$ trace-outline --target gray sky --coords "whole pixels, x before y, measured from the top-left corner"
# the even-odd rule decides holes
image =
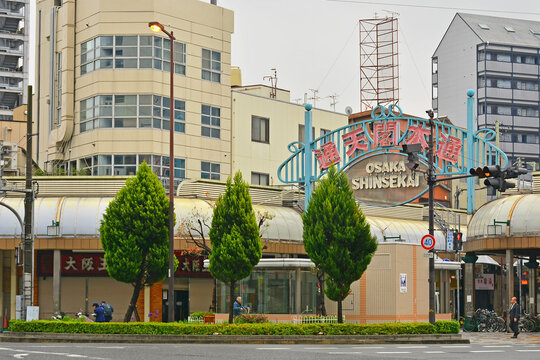
[[[292,100],[303,97],[306,92],[310,98],[314,94],[308,89],[319,89],[316,107],[331,109],[329,95],[338,94],[336,111],[343,112],[346,106],[351,106],[354,112],[360,111],[359,78],[359,46],[358,19],[373,18],[376,12],[381,18],[395,12],[399,14],[400,107],[407,113],[424,116],[425,110],[431,107],[431,86],[430,81],[431,57],[448,26],[457,11],[486,15],[527,19],[540,21],[540,1],[536,0],[390,0],[371,1],[379,5],[366,4],[363,0],[217,0],[219,5],[235,12],[235,32],[232,38],[232,64],[241,67],[243,84],[270,84],[262,78],[272,74],[270,68],[277,68],[278,87],[290,90]],[[468,9],[486,9],[479,12]],[[428,8],[441,7],[454,9]]]

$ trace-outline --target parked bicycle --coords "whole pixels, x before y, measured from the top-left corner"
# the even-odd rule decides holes
[[[524,313],[523,312],[523,316],[520,319],[518,325],[520,333],[521,332],[532,332],[536,330],[537,326],[538,317],[530,314]]]
[[[466,319],[464,326],[464,331],[494,332],[502,332],[506,331],[506,324],[503,318],[497,315],[495,311],[484,309],[477,309],[474,314],[472,318]]]

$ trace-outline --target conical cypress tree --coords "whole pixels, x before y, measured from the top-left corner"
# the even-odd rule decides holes
[[[259,233],[259,229],[253,209],[248,184],[243,180],[241,172],[237,172],[234,177],[234,183],[229,176],[225,193],[218,198],[215,206],[209,235],[212,247],[212,251],[210,255],[210,273],[218,280],[229,283],[230,288],[229,297],[229,323],[233,321],[234,282],[250,276],[254,266],[260,261],[262,254],[262,245]]]
[[[377,248],[376,238],[370,233],[370,226],[365,217],[357,205],[345,174],[337,171],[333,165],[327,173],[327,177],[319,181],[313,192],[308,206],[302,217],[304,228],[303,238],[305,250],[316,266],[324,272],[326,277],[325,292],[329,299],[338,302],[338,322],[343,323],[342,310],[342,302],[350,292],[350,285],[361,277],[369,264]]]
[[[108,206],[101,222],[100,233],[102,246],[105,251],[105,258],[109,275],[119,281],[134,285],[134,291],[123,321],[129,322],[137,301],[142,286],[148,286],[165,278],[168,270],[169,243],[168,236],[169,210],[169,202],[162,184],[147,164],[143,163],[139,167],[136,177],[128,179],[125,186],[118,192],[115,198]]]

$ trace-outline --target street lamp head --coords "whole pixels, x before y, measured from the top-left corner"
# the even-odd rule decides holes
[[[158,22],[149,22],[148,25],[152,31],[157,32],[163,31],[164,27]]]

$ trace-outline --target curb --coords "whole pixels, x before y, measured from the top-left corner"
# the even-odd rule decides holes
[[[0,342],[34,342],[49,343],[53,342],[62,343],[165,343],[220,344],[470,344],[469,339],[464,339],[461,334],[436,334],[414,335],[320,335],[291,335],[287,336],[279,335],[253,335],[249,336],[227,335],[154,335],[98,334],[75,334],[53,333],[23,333],[5,332],[0,335]]]

